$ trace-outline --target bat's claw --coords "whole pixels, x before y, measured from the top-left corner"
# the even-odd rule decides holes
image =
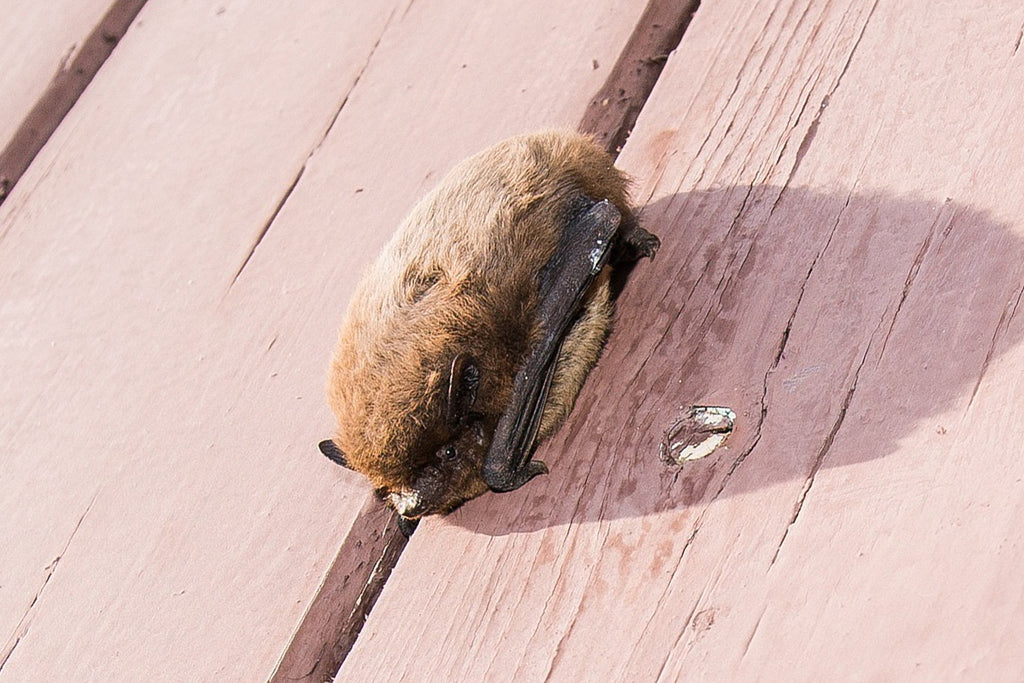
[[[630,243],[637,258],[654,258],[661,244],[660,239],[655,235],[642,228],[638,227],[632,236],[630,236]]]
[[[653,260],[661,244],[659,238],[638,225],[633,221],[623,222],[619,235],[619,241],[615,252],[612,257],[613,263],[626,264],[645,258],[649,258]]]
[[[490,489],[495,492],[508,492],[520,488],[537,475],[548,474],[549,470],[544,462],[537,460],[530,460],[517,471],[489,471],[485,468],[483,477]]]

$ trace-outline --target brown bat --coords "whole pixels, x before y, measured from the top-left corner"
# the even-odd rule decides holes
[[[548,469],[532,456],[536,446],[562,425],[602,348],[613,312],[609,283],[611,266],[654,256],[660,240],[640,227],[627,198],[627,178],[590,138],[576,133],[553,131],[510,138],[460,163],[415,207],[359,283],[343,323],[329,374],[328,397],[339,426],[335,439],[320,442],[320,450],[334,462],[364,474],[410,529],[421,516],[446,512],[487,491],[512,491]]]

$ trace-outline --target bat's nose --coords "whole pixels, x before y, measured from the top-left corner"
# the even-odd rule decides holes
[[[398,492],[394,492],[389,495],[390,502],[398,514],[404,517],[410,517],[414,518],[420,515],[423,502],[422,497],[419,491],[411,490],[403,490]]]

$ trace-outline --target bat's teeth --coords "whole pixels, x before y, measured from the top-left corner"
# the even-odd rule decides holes
[[[399,515],[406,516],[413,514],[420,506],[422,502],[422,498],[419,492],[414,490],[403,490],[396,493],[391,493],[389,497],[394,508]]]

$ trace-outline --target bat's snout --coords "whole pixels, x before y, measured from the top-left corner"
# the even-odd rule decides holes
[[[423,503],[423,499],[419,491],[411,490],[403,490],[389,494],[389,500],[392,505],[398,514],[407,518],[418,518],[422,513]]]

